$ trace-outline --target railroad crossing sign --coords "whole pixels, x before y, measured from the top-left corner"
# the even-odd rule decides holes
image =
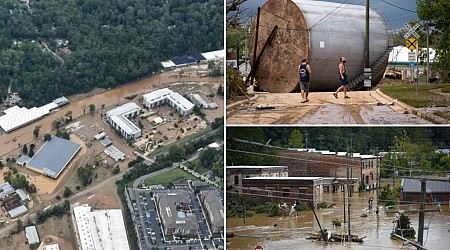
[[[414,38],[410,37],[412,38],[407,38],[405,45],[408,49],[412,51],[417,49],[418,47],[418,42],[416,38]]]
[[[418,39],[420,38],[420,36],[416,31],[420,26],[420,24],[418,23],[412,27],[408,24],[410,23],[405,23],[404,26],[406,27],[407,31],[407,32],[404,36],[405,39],[408,39],[411,35]]]

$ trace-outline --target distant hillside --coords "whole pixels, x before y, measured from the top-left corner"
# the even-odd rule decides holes
[[[12,83],[12,92],[19,92],[26,106],[35,106],[44,104],[59,96],[90,91],[95,87],[107,88],[116,86],[150,74],[161,67],[159,62],[175,56],[194,54],[223,48],[223,0],[64,0],[32,0],[28,6],[26,0],[1,0],[0,5],[0,101],[6,97],[8,86]]]

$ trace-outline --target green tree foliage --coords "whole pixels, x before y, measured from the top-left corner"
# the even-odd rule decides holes
[[[119,173],[120,171],[120,170],[119,166],[117,166],[113,169],[112,174],[114,174],[114,175]]]
[[[401,235],[406,238],[410,239],[415,237],[415,230],[412,226],[411,228],[411,224],[409,216],[408,216],[404,214],[400,214],[400,216],[397,216],[395,232],[396,234]]]
[[[35,138],[38,138],[39,136],[40,129],[37,125],[33,131],[33,134]]]
[[[18,189],[25,189],[27,192],[32,193],[36,193],[36,189],[35,185],[29,182],[26,178],[26,176],[19,173],[18,173],[16,169],[15,171],[7,171],[3,173],[5,181],[10,183],[13,188]]]
[[[51,136],[52,138],[51,134],[47,134],[49,133],[45,134],[44,139],[46,141],[47,141],[51,140]]]
[[[168,156],[171,161],[175,162],[179,161],[185,157],[186,155],[186,150],[182,147],[174,145],[169,148],[169,154]]]
[[[226,75],[227,89],[226,87],[227,98],[232,98],[241,95],[246,92],[246,86],[242,76],[241,76],[240,72],[232,67],[228,66],[227,67]]]
[[[63,194],[64,198],[66,198],[73,194],[73,192],[70,188],[66,186],[64,189]]]
[[[215,158],[219,155],[217,150],[213,148],[208,148],[202,152],[200,156],[201,161],[201,165],[205,168],[210,169],[212,169],[213,163]]]
[[[227,157],[227,166],[238,165],[275,165],[279,162],[277,157],[272,157],[269,155],[278,155],[278,151],[263,146],[246,143],[236,140],[245,140],[265,144],[268,140],[262,127],[231,127],[227,129],[226,139]]]
[[[95,109],[95,105],[94,104],[90,104],[89,107],[89,111],[91,115],[94,115]]]
[[[417,9],[418,15],[420,19],[425,21],[434,20],[435,22],[435,31],[431,35],[431,41],[436,40],[435,46],[436,52],[435,62],[433,66],[439,73],[440,77],[443,82],[450,82],[450,42],[449,44],[450,36],[450,12],[448,11],[450,8],[450,2],[447,0],[417,0]]]
[[[296,129],[291,133],[291,134],[288,141],[288,147],[293,148],[302,148],[304,147],[303,140],[303,136],[300,130]]]
[[[65,200],[62,205],[56,205],[46,210],[41,210],[37,211],[36,216],[36,223],[38,224],[42,224],[49,218],[53,216],[59,217],[60,219],[63,215],[67,214],[70,215],[70,202],[67,200]]]
[[[217,93],[218,96],[222,96],[223,98],[224,94],[224,89],[222,85],[221,84],[218,88]]]
[[[79,178],[79,179],[83,186],[87,186],[92,180],[92,175],[94,171],[93,167],[89,165],[84,166],[86,167],[81,167],[77,169],[77,174]]]
[[[22,153],[23,155],[27,155],[28,153],[28,148],[26,144],[24,144],[22,149]]]
[[[112,88],[158,71],[161,67],[160,62],[176,56],[194,54],[223,48],[223,1],[217,0],[206,1],[202,0],[143,1],[127,0],[92,0],[86,1],[74,0],[60,1],[56,0],[30,1],[30,10],[23,1],[5,0],[0,2],[1,21],[0,34],[0,94],[5,92],[11,79],[17,81],[17,91],[23,99],[24,104],[29,107],[45,104],[59,96],[90,91],[95,87]],[[45,44],[62,59],[57,58],[46,50]],[[67,48],[72,52],[68,55],[60,50]],[[61,39],[62,43],[58,43],[56,39]]]

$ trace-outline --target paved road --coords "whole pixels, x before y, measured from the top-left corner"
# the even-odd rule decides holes
[[[392,98],[387,98],[376,91],[359,91],[355,92],[349,92],[350,99],[344,99],[341,92],[338,100],[329,92],[311,92],[309,97],[310,101],[306,103],[300,103],[301,98],[299,93],[276,93],[260,94],[255,100],[243,103],[233,108],[227,109],[227,124],[430,124],[432,123],[415,115],[405,111],[405,109],[393,104],[396,103]],[[256,107],[274,107],[274,109],[257,110]]]

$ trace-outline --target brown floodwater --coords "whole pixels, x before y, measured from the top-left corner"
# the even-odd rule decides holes
[[[255,249],[255,246],[262,246],[265,250],[270,249],[342,249],[346,248],[357,249],[408,249],[416,249],[410,245],[403,247],[403,241],[390,239],[390,234],[394,226],[395,214],[386,214],[383,206],[379,215],[366,209],[369,196],[376,198],[376,192],[353,194],[351,213],[351,233],[360,237],[366,236],[363,243],[345,243],[344,245],[339,242],[324,243],[305,239],[310,235],[319,231],[319,227],[315,219],[312,211],[297,212],[297,216],[287,217],[269,217],[264,214],[256,214],[252,217],[246,218],[244,225],[243,218],[227,218],[227,233],[243,234],[270,237],[268,238],[255,238],[239,237],[227,238],[226,249]],[[425,249],[450,249],[450,218],[449,207],[444,205],[441,212],[425,213],[425,226],[429,226],[428,234],[424,231]],[[321,199],[329,204],[336,203],[334,208],[316,210],[322,227],[333,233],[342,234],[347,227],[336,227],[332,226],[332,220],[337,218],[343,221],[343,203],[341,193],[323,195]],[[417,236],[418,214],[410,214],[411,221]],[[395,209],[407,210],[409,206],[402,206]],[[367,213],[367,217],[360,216]],[[428,209],[434,206],[427,206]]]

